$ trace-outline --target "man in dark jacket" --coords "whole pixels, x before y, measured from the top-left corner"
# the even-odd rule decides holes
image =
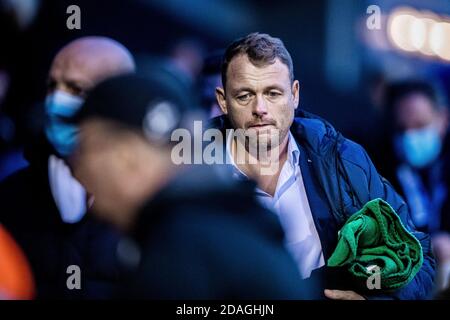
[[[66,122],[76,111],[95,84],[106,78],[134,71],[134,61],[127,49],[112,39],[101,37],[84,37],[71,42],[59,51],[52,64],[49,74],[49,92],[45,103],[47,120],[44,133],[33,142],[25,151],[29,166],[15,173],[0,184],[0,221],[11,233],[23,249],[30,262],[35,277],[37,289],[37,298],[107,298],[111,293],[118,274],[115,252],[119,238],[116,231],[91,217],[85,216],[88,206],[87,195],[82,185],[72,176],[70,166],[67,160],[72,151],[76,141],[77,128]],[[77,266],[80,273],[77,282],[81,285],[81,289],[73,289],[67,284],[70,276],[78,276],[72,273],[72,266]]]
[[[325,264],[336,246],[339,231],[348,218],[370,200],[380,198],[386,200],[398,214],[405,225],[422,243],[424,262],[419,272],[408,285],[394,292],[387,294],[374,291],[365,298],[423,299],[428,297],[432,288],[434,273],[434,260],[430,248],[429,236],[415,231],[406,204],[387,181],[378,174],[367,154],[362,147],[344,137],[325,121],[305,112],[299,112],[299,118],[293,118],[299,101],[299,82],[294,80],[292,59],[281,40],[265,34],[254,33],[236,41],[229,46],[224,56],[222,71],[222,87],[216,90],[217,99],[225,116],[213,119],[211,127],[224,131],[228,129],[242,129],[246,136],[228,135],[224,146],[227,163],[231,163],[237,177],[254,179],[259,186],[256,190],[259,200],[274,211],[279,217],[286,233],[286,244],[296,261],[303,278],[312,278],[317,275],[322,278],[330,274]],[[356,292],[352,282],[330,284],[323,293],[330,299],[363,299],[362,295]],[[258,152],[262,148],[269,151],[266,155]],[[247,139],[253,135],[258,139]],[[246,162],[239,159],[251,159]]]
[[[445,99],[431,83],[415,80],[409,80],[390,84],[386,90],[385,102],[387,111],[390,135],[385,143],[385,148],[390,151],[380,155],[385,157],[380,172],[391,181],[398,191],[405,199],[410,208],[412,221],[419,230],[430,233],[437,262],[437,287],[442,289],[448,284],[450,277],[450,192],[450,156],[449,113]]]
[[[387,114],[386,125],[390,130],[389,138],[384,142],[388,152],[382,155],[379,172],[389,179],[410,206],[412,220],[418,229],[434,234],[441,231],[450,232],[450,224],[448,226],[450,201],[447,195],[450,187],[450,152],[449,125],[449,113],[444,101],[433,86],[425,81],[410,80],[393,83],[387,87],[385,101]]]
[[[303,293],[304,288],[293,260],[283,246],[283,234],[276,217],[258,205],[253,195],[253,183],[233,180],[224,167],[212,166],[191,166],[177,165],[173,162],[171,136],[177,130],[188,131],[194,118],[186,110],[192,107],[188,102],[184,93],[174,89],[176,80],[163,81],[162,77],[142,78],[132,75],[107,80],[94,89],[76,119],[80,122],[80,144],[75,156],[74,174],[96,198],[92,211],[129,235],[132,240],[124,243],[119,250],[119,255],[131,271],[130,280],[124,284],[121,298],[172,299],[294,299],[307,298]]]

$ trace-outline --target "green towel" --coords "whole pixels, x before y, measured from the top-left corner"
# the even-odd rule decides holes
[[[329,267],[347,267],[352,277],[356,277],[358,284],[365,287],[368,278],[375,273],[369,267],[374,265],[379,267],[381,290],[392,290],[400,288],[408,284],[419,270],[423,261],[422,249],[420,243],[403,225],[399,217],[391,206],[382,199],[375,199],[366,203],[362,209],[350,217],[340,231],[337,247],[327,262]]]

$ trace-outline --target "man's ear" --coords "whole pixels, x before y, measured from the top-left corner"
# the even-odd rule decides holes
[[[294,103],[294,107],[296,110],[299,104],[299,84],[298,80],[295,80],[292,85],[292,92]]]
[[[221,111],[225,114],[227,114],[227,108],[225,94],[224,89],[220,87],[217,87],[215,92],[217,101],[220,107]]]

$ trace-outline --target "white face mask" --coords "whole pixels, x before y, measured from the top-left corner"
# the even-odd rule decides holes
[[[72,175],[70,169],[63,160],[51,155],[48,162],[49,174],[49,180],[52,194],[62,219],[65,223],[78,223],[83,217],[87,210],[87,196],[84,188]]]

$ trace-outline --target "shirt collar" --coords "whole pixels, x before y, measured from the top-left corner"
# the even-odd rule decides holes
[[[288,151],[288,160],[291,164],[293,168],[297,165],[299,164],[300,152],[296,141],[291,132],[289,132]]]

